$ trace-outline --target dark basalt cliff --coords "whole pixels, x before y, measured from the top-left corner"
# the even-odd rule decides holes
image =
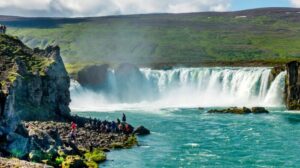
[[[300,110],[300,63],[296,61],[295,61],[288,63],[286,66],[287,73],[286,82],[285,93],[286,105],[289,110]]]

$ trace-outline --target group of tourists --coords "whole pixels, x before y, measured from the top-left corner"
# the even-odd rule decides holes
[[[111,121],[111,122],[106,120],[102,121],[101,120],[93,119],[89,120],[89,125],[88,123],[87,127],[91,127],[91,129],[95,130],[100,133],[119,133],[130,134],[133,132],[133,128],[130,124],[126,123],[126,116],[123,112],[122,119],[122,123],[119,118],[115,121]]]
[[[4,25],[0,25],[0,34],[5,34],[6,32],[7,27]]]
[[[105,120],[103,121],[96,119],[88,119],[88,122],[83,126],[85,127],[96,131],[99,133],[122,133],[127,135],[133,133],[134,128],[129,124],[126,121],[126,116],[123,112],[122,118],[122,122],[118,117],[116,121],[109,121]],[[76,139],[76,135],[77,125],[75,122],[71,122],[71,131],[69,135],[69,139],[70,137],[73,141],[74,140]]]

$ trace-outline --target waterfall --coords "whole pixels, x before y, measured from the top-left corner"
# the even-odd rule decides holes
[[[192,107],[215,107],[244,106],[250,107],[255,106],[274,107],[283,106],[283,90],[284,86],[285,72],[280,73],[271,83],[269,82],[270,68],[227,68],[216,67],[212,68],[178,68],[170,70],[154,70],[147,68],[141,68],[139,77],[118,80],[113,69],[109,73],[109,78],[108,82],[109,88],[104,88],[97,91],[90,90],[82,87],[74,80],[70,89],[72,101],[71,108],[79,110],[108,110],[146,108]]]
[[[264,103],[272,106],[276,106],[284,103],[283,100],[284,94],[283,96],[284,90],[285,80],[286,72],[281,72],[275,79],[272,83],[268,92],[265,98]]]

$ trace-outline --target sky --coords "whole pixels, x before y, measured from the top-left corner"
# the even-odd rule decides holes
[[[185,13],[190,12],[213,11],[234,11],[254,8],[269,7],[300,7],[300,0],[0,0],[0,15],[28,16],[29,17],[79,17],[98,16],[117,15],[134,14],[157,13]]]

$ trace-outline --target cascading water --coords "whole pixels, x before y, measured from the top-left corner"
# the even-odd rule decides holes
[[[109,74],[107,87],[94,91],[82,87],[74,80],[70,89],[72,101],[71,108],[77,110],[92,110],[103,111],[125,109],[139,109],[179,107],[218,107],[241,106],[245,106],[249,107],[254,106],[274,107],[283,106],[283,91],[286,72],[281,73],[270,83],[269,79],[271,68],[179,68],[171,70],[155,70],[144,68],[146,69],[140,69],[140,73],[132,75],[126,79],[121,80],[117,78],[115,73],[112,69]]]

